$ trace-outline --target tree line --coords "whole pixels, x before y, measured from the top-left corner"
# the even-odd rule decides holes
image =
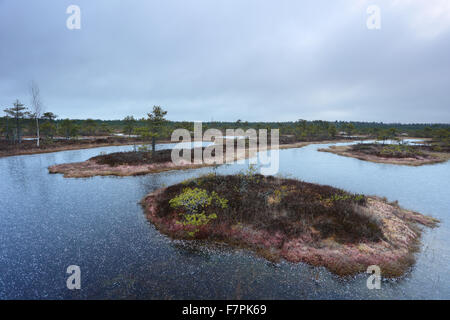
[[[3,139],[14,144],[20,144],[24,134],[35,137],[38,148],[41,140],[51,143],[55,137],[67,139],[73,139],[82,136],[107,136],[113,133],[139,137],[143,140],[151,142],[154,151],[156,139],[170,139],[173,130],[181,128],[193,131],[194,123],[187,121],[170,121],[166,119],[167,112],[160,106],[156,106],[143,118],[138,119],[130,115],[121,120],[67,119],[58,119],[58,115],[45,110],[38,86],[33,82],[30,87],[31,102],[29,108],[17,100],[9,107],[4,109],[5,114],[0,120],[0,134]],[[369,137],[384,141],[404,136],[448,139],[450,131],[450,124],[402,124],[398,123],[388,124],[380,122],[354,122],[336,121],[332,122],[319,120],[309,121],[301,119],[288,122],[251,122],[239,120],[232,122],[222,122],[218,121],[204,122],[202,127],[204,131],[210,128],[220,129],[225,133],[225,129],[268,129],[279,129],[282,136],[287,137],[293,141],[305,141],[331,139],[344,136],[348,137],[363,136]]]

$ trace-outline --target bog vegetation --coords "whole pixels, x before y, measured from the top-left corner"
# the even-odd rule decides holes
[[[272,232],[280,232],[288,238],[308,235],[312,241],[332,237],[339,242],[350,242],[379,241],[383,236],[378,221],[364,211],[364,207],[366,200],[365,196],[346,192],[342,190],[328,186],[318,185],[290,179],[284,179],[256,174],[251,169],[247,173],[225,176],[211,174],[197,179],[188,180],[181,184],[170,186],[158,200],[156,205],[159,209],[157,214],[162,218],[177,215],[180,224],[194,224],[199,227],[206,224],[219,225],[250,225],[256,228]],[[188,235],[203,238],[202,228],[197,228]]]
[[[153,151],[149,151],[146,147],[141,147],[135,151],[125,152],[119,152],[107,154],[103,154],[89,159],[94,161],[99,164],[103,164],[111,166],[128,165],[141,165],[159,163],[163,163],[172,161],[171,158],[172,149],[166,149]],[[195,149],[191,149],[191,159],[194,159],[194,155]],[[203,153],[204,148],[202,148]]]
[[[350,146],[350,151],[379,157],[390,158],[423,158],[430,157],[429,152],[450,152],[450,147],[449,138],[440,140],[435,139],[428,143],[423,145],[413,145],[401,143],[397,144],[366,143],[355,144]]]

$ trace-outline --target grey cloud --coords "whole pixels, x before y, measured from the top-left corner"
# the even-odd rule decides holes
[[[418,11],[441,6],[441,1],[425,2],[420,6],[401,1],[395,7],[387,1],[379,1],[382,12],[382,30],[369,30],[365,27],[367,2],[361,1],[215,1],[201,0],[179,1],[43,1],[18,1],[6,0],[0,2],[0,105],[7,106],[16,98],[27,101],[27,85],[32,78],[39,83],[48,108],[63,117],[117,119],[129,114],[143,117],[153,104],[160,104],[169,110],[169,118],[175,120],[221,120],[280,121],[304,119],[421,122],[450,122],[450,99],[448,94],[450,67],[450,28],[445,22],[447,12],[422,26],[416,22]],[[80,5],[82,13],[82,30],[66,30],[66,7],[72,3]]]

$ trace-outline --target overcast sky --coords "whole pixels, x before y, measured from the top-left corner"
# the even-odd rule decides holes
[[[28,87],[31,80],[38,82],[47,109],[64,118],[120,119],[128,115],[142,117],[155,105],[164,106],[170,120],[277,121],[294,121],[298,119],[349,120],[396,122],[450,122],[450,0],[349,1],[249,0],[153,0],[149,1],[77,0],[0,0],[0,108],[5,109],[17,98],[29,105]],[[70,30],[66,27],[67,7],[73,3],[81,8],[81,30]],[[381,10],[381,30],[369,30],[366,25],[368,5],[377,4]]]

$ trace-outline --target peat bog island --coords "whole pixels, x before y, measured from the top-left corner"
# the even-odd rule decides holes
[[[383,8],[361,1],[337,4],[299,1],[250,3],[235,1],[203,4],[138,1],[126,5],[99,0],[66,6],[40,2],[24,8],[10,0],[0,1],[0,28],[11,36],[3,37],[0,82],[0,299],[165,299],[169,300],[216,299],[278,300],[283,299],[450,299],[450,212],[449,191],[450,171],[450,84],[449,7],[437,1],[387,3]],[[13,18],[25,24],[20,29],[9,26]]]

